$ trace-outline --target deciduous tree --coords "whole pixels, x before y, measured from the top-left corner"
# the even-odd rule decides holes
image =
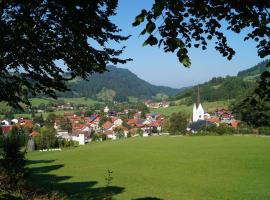
[[[89,74],[96,72],[103,73],[106,69],[106,65],[109,63],[115,64],[120,63],[124,63],[128,60],[119,58],[120,54],[123,52],[123,48],[118,50],[108,47],[113,42],[120,42],[129,38],[119,35],[120,30],[115,24],[111,22],[110,17],[114,15],[118,4],[118,0],[93,0],[89,1],[85,0],[76,1],[36,0],[27,1],[23,0],[0,0],[0,82],[1,88],[0,97],[0,101],[6,101],[11,105],[15,107],[21,107],[21,102],[29,105],[29,94],[35,95],[44,93],[52,97],[56,97],[55,90],[64,91],[68,90],[65,84],[65,80],[70,80],[78,76],[86,79]],[[69,73],[65,75],[63,66],[55,61],[62,61]]]

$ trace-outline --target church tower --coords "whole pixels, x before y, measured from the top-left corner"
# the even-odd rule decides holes
[[[199,120],[204,120],[204,110],[200,102],[200,96],[199,85],[197,89],[197,94],[196,103],[194,104],[193,111],[193,122],[195,122]]]

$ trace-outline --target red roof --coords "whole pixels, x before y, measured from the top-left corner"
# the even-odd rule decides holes
[[[231,126],[235,128],[237,128],[237,127],[239,123],[240,122],[235,120],[231,122]]]
[[[101,126],[105,129],[108,129],[112,127],[113,124],[109,121],[107,121]]]
[[[120,118],[116,117],[113,117],[115,116],[111,117],[112,122],[114,122]]]
[[[11,129],[14,127],[11,125],[3,125],[5,126],[1,126],[2,130],[3,133],[6,134],[11,131]]]
[[[118,127],[114,127],[113,130],[114,131],[117,129],[121,129],[125,131],[126,131],[130,130],[126,127],[122,126],[116,126]]]
[[[163,122],[161,121],[163,120],[157,120],[148,124],[147,125],[147,126],[152,127],[156,127],[161,126]]]
[[[135,125],[137,120],[138,119],[130,119],[128,122],[129,125]]]

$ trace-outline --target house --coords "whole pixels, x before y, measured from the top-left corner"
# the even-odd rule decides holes
[[[145,101],[144,104],[149,108],[155,109],[160,108],[165,108],[169,107],[169,103],[166,101],[159,102]]]
[[[85,135],[84,134],[80,134],[78,135],[73,135],[72,138],[73,141],[77,141],[79,144],[80,145],[84,145],[85,143]]]
[[[115,116],[111,117],[112,122],[115,126],[119,126],[122,125],[123,121],[123,120],[117,117],[113,117]]]
[[[113,130],[107,130],[102,134],[105,134],[108,139],[112,139],[115,140],[116,138],[116,136]]]
[[[104,109],[104,113],[108,113],[110,110],[107,105]]]
[[[18,124],[19,122],[19,120],[15,118],[11,120],[11,123],[14,124]]]
[[[192,122],[188,128],[187,129],[187,130],[193,132],[191,133],[195,133],[198,132],[201,128],[206,126],[207,127],[211,126],[215,126],[215,124],[209,121],[203,120],[199,120],[195,122]]]
[[[102,126],[103,129],[106,130],[112,130],[113,124],[112,122],[108,121],[106,121]]]
[[[0,126],[1,130],[2,128],[2,133],[5,134],[9,133],[12,129],[14,126],[10,125],[4,125]]]
[[[5,120],[5,119],[1,121],[1,125],[7,125],[5,126],[10,125],[11,125],[11,124],[9,120]]]

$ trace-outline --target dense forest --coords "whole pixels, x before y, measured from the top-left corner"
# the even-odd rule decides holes
[[[267,69],[265,67],[269,60],[266,60],[246,70],[239,72],[237,76],[215,77],[209,81],[205,83],[199,85],[200,92],[202,101],[210,101],[208,102],[215,101],[226,100],[239,99],[243,98],[248,94],[253,91],[256,86],[259,75]],[[182,91],[175,96],[170,99],[173,100],[188,99],[188,102],[194,102],[196,94],[197,86],[192,87]]]
[[[79,79],[73,81],[68,83],[68,85],[72,92],[59,93],[58,95],[64,97],[87,97],[95,99],[99,96],[101,92],[103,92],[107,90],[111,93],[115,94],[114,96],[114,100],[125,101],[129,95],[131,96],[143,99],[146,98],[150,98],[159,94],[164,94],[170,96],[177,94],[181,90],[162,86],[156,86],[149,83],[141,79],[133,73],[127,69],[119,68],[112,66],[108,66],[108,72],[101,74],[96,73],[89,76],[88,81]]]

